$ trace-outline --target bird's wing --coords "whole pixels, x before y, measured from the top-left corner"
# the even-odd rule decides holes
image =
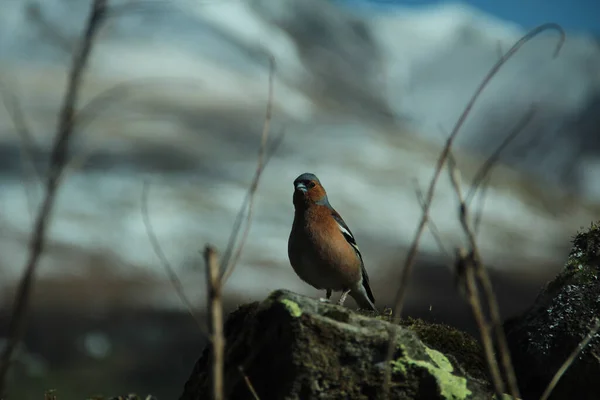
[[[374,304],[375,300],[370,287],[368,274],[367,273],[361,253],[357,244],[354,236],[349,228],[345,222],[339,214],[333,209],[331,209],[331,214],[338,226],[341,232],[348,243],[352,246],[359,257],[361,263],[362,283],[365,289],[370,300],[371,300]]]
[[[339,214],[334,210],[332,210],[332,216],[336,222],[340,230],[344,237],[348,242],[355,250],[362,259],[362,257],[354,236],[345,222]]]

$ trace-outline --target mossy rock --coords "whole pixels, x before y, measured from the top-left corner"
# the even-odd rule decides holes
[[[600,317],[600,284],[598,277],[600,270],[600,225],[595,223],[589,229],[581,231],[573,238],[573,246],[563,270],[543,288],[532,306],[523,315],[507,320],[504,326],[521,392],[525,399],[538,399],[562,364],[590,331],[596,318]],[[595,337],[562,377],[552,394],[551,399],[574,399],[583,400],[600,398],[596,380],[600,373],[600,362],[597,357],[600,353],[600,341]]]
[[[232,399],[253,399],[242,371],[262,400],[279,399],[381,399],[390,324],[382,319],[361,315],[347,308],[325,303],[286,291],[275,291],[263,302],[244,305],[230,315],[225,326],[226,343],[225,378],[226,397]],[[423,344],[417,333],[406,327],[399,326],[395,340],[395,350],[391,364],[392,382],[390,389],[391,399],[454,399],[458,400],[477,399],[491,399],[490,384],[482,379],[475,379],[469,373],[473,366],[462,364],[468,359],[461,356],[445,354],[439,341],[436,346]],[[206,349],[197,363],[179,400],[198,400],[210,397],[210,350]],[[420,324],[422,337],[435,337],[433,325]]]
[[[420,319],[407,318],[401,322],[401,325],[416,333],[419,338],[424,344],[433,349],[443,352],[452,361],[456,368],[464,368],[472,377],[480,379],[487,382],[489,378],[481,344],[468,334],[448,325],[427,322]]]

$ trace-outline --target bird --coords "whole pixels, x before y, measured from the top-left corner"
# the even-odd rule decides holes
[[[333,290],[342,292],[338,305],[343,305],[348,294],[355,300],[359,308],[378,312],[362,256],[353,234],[338,212],[331,206],[326,192],[319,179],[313,173],[303,173],[293,181],[294,191],[293,195],[294,217],[288,241],[288,255],[291,266],[297,275],[305,282],[317,289],[326,291],[326,302],[330,299]]]

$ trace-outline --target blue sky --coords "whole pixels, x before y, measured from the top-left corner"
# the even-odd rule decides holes
[[[497,17],[515,22],[527,29],[546,22],[554,22],[559,24],[567,31],[589,32],[600,36],[600,0],[465,0],[461,2],[471,5]],[[438,3],[446,3],[450,1],[438,0],[348,0],[348,2],[394,4],[399,4],[405,6],[415,6],[430,5]]]

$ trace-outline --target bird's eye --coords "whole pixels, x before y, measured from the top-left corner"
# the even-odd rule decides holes
[[[313,188],[315,186],[315,182],[311,182],[313,181],[309,182],[307,186],[309,187],[307,188]]]

